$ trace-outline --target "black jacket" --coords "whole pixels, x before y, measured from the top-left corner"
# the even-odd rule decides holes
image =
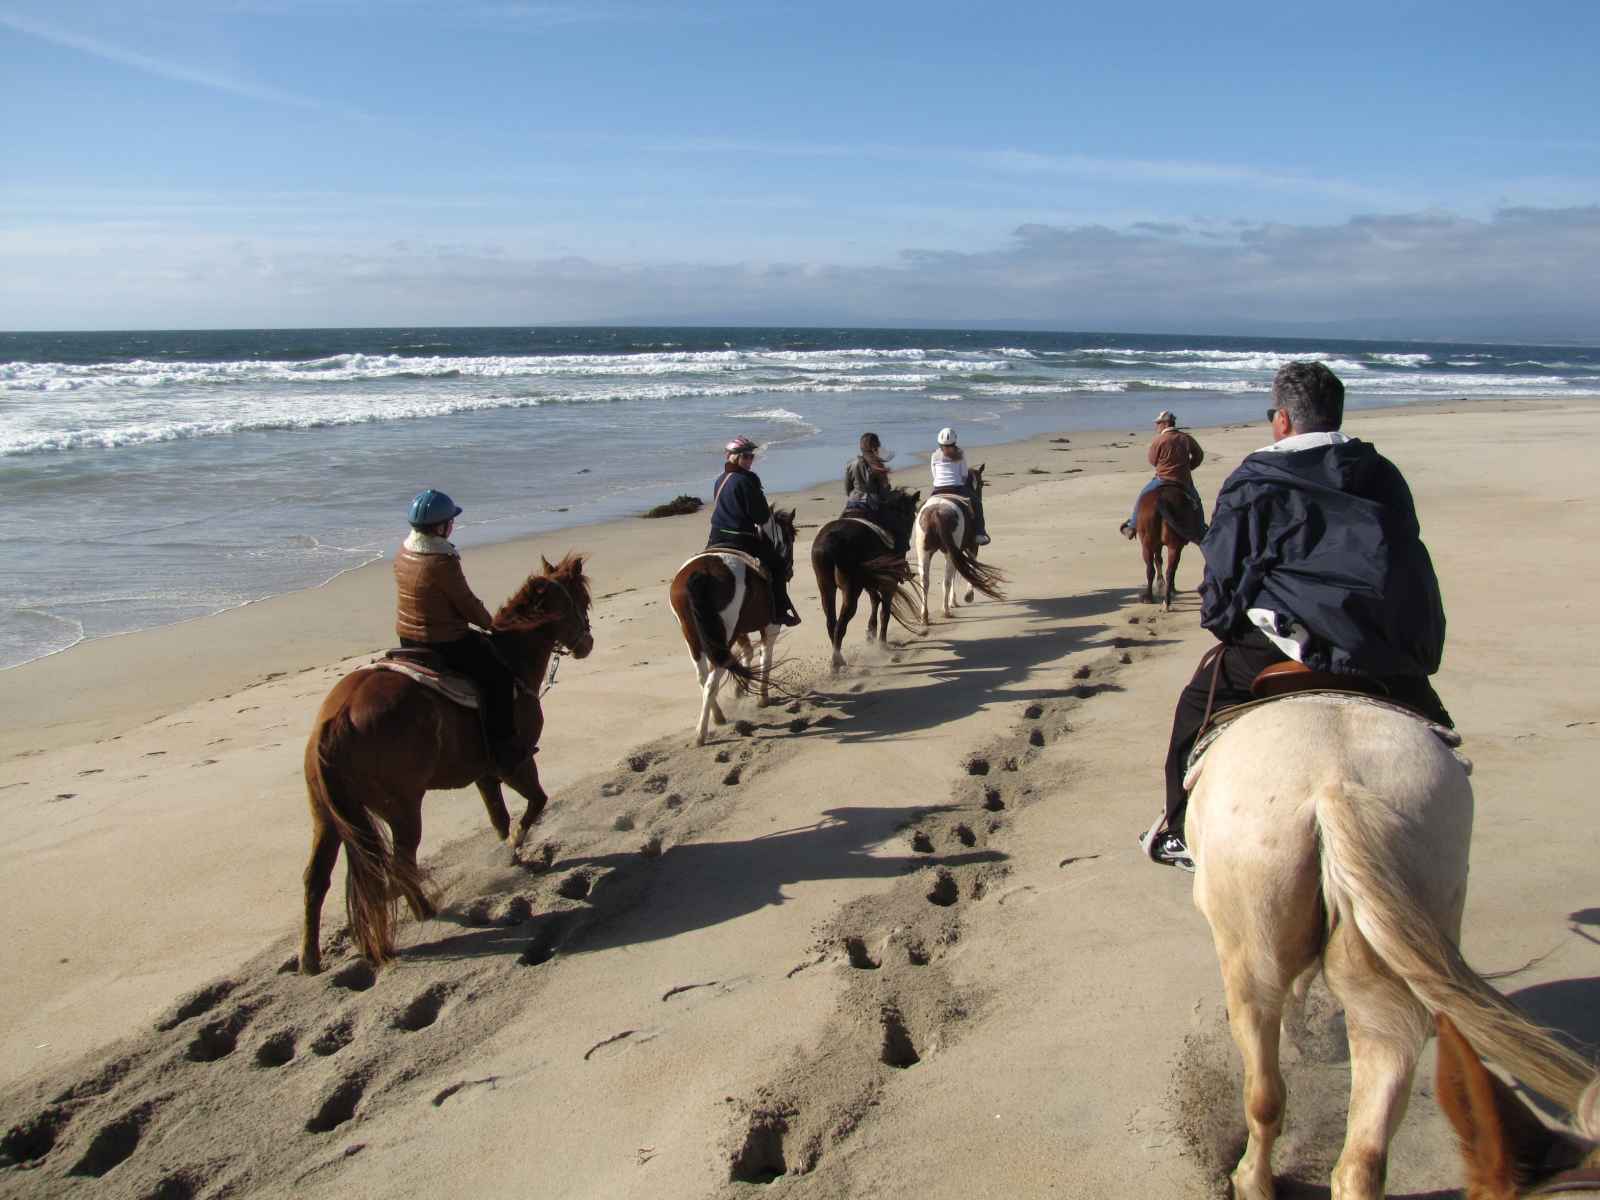
[[[728,464],[723,475],[713,482],[714,501],[710,522],[709,544],[741,544],[737,541],[729,543],[729,537],[758,538],[761,526],[772,516],[760,479],[756,474]]]
[[[1399,470],[1366,442],[1355,441],[1294,451],[1262,451],[1248,455],[1222,486],[1202,549],[1207,564],[1201,588],[1203,625],[1225,642],[1253,627],[1245,610],[1262,607],[1300,623],[1312,636],[1303,661],[1314,669],[1385,676],[1427,676],[1439,669],[1444,644],[1445,618],[1437,579],[1420,531],[1411,494]],[[1285,619],[1276,632],[1288,633]]]

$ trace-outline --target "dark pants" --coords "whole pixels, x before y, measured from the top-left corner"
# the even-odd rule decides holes
[[[1188,756],[1202,728],[1213,678],[1213,664],[1203,662],[1181,693],[1175,709],[1170,743],[1165,765],[1166,799],[1166,829],[1182,837],[1187,798],[1183,785]],[[1249,686],[1264,667],[1288,660],[1288,656],[1260,632],[1252,630],[1235,640],[1224,644],[1211,709],[1214,713],[1253,699]],[[1425,676],[1394,676],[1381,679],[1391,699],[1417,711],[1431,720],[1453,728],[1453,722]]]
[[[981,493],[964,484],[959,486],[934,488],[929,495],[956,495],[964,497],[971,502],[974,516],[975,535],[986,534],[986,524],[983,509]]]
[[[429,642],[400,638],[402,646],[409,649],[425,649],[434,653],[450,668],[468,676],[477,685],[483,710],[483,721],[486,734],[492,745],[498,746],[514,736],[514,716],[513,703],[514,677],[494,653],[485,634],[469,633],[466,637],[447,642]]]
[[[775,618],[779,619],[793,612],[787,589],[787,566],[777,547],[764,538],[748,534],[715,533],[707,544],[706,549],[730,548],[740,550],[755,557],[767,571],[773,598]]]

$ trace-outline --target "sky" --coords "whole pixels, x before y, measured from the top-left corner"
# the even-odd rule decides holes
[[[879,2],[541,3],[493,0],[0,0],[0,329],[83,329],[622,323],[866,325],[979,324],[1070,329],[1230,333],[1318,325],[1368,336],[1600,340],[1600,5],[1593,0],[1312,5],[1148,0],[1141,4]]]

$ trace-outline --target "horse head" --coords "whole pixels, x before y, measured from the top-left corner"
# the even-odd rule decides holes
[[[519,591],[501,607],[494,619],[494,632],[514,637],[544,631],[576,658],[585,658],[593,649],[593,636],[587,613],[591,603],[588,581],[583,572],[584,556],[571,552],[555,565],[541,556],[542,571],[529,576]]]
[[[968,476],[969,483],[974,493],[981,493],[984,486],[983,474],[987,463],[969,469]]]
[[[880,502],[880,512],[891,532],[907,537],[919,510],[921,499],[921,491],[912,491],[903,487],[894,487]]]
[[[793,565],[796,530],[795,526],[796,510],[774,509],[772,513],[773,524],[780,535],[780,547],[785,567],[785,580],[793,580]]]

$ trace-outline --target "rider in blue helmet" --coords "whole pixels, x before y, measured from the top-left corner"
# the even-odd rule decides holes
[[[461,508],[444,493],[430,488],[416,495],[407,514],[412,529],[393,561],[398,594],[396,629],[403,648],[430,650],[449,667],[467,675],[479,686],[485,728],[496,767],[503,776],[514,772],[525,757],[514,734],[513,676],[494,653],[488,635],[494,619],[467,584],[456,548],[448,539]]]

